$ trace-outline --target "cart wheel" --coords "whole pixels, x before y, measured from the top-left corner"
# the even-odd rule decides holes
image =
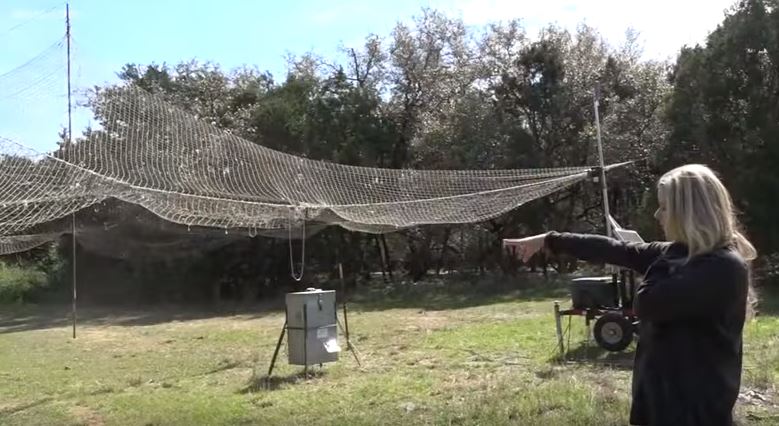
[[[621,315],[612,313],[608,313],[598,318],[594,325],[593,333],[595,339],[599,346],[609,351],[615,352],[624,350],[631,343],[633,338],[634,328],[630,321]]]

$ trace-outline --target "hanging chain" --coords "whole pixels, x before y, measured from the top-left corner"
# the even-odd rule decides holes
[[[290,268],[291,276],[296,282],[300,282],[302,279],[304,274],[305,262],[306,224],[305,215],[302,221],[301,253],[301,265],[299,274],[295,272],[292,238],[292,230],[295,213],[296,213],[298,208],[294,207],[289,210],[290,213],[288,227],[288,240],[290,264]]]

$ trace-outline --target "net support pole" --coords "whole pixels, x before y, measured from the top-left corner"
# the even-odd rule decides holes
[[[68,147],[72,149],[72,101],[71,78],[71,30],[69,8],[69,3],[66,3],[66,35],[67,57],[67,104],[68,126],[67,138],[68,140]],[[74,211],[71,216],[72,222],[72,309],[72,338],[76,339],[77,305],[77,273],[76,244],[76,214]]]
[[[610,215],[607,185],[606,180],[604,160],[599,115],[599,87],[597,84],[593,91],[594,105],[594,113],[596,128],[597,143],[600,169],[600,181],[602,189],[604,215],[604,219],[606,227],[606,235],[610,237],[613,236],[612,228],[609,219]]]
[[[554,313],[556,329],[556,333],[561,360],[564,357],[565,353],[563,335],[561,321],[560,305],[558,301],[554,301]]]
[[[72,215],[72,265],[72,338],[75,339],[76,337],[77,309],[77,274],[76,243],[76,217],[75,212]]]
[[[350,340],[348,324],[347,308],[346,289],[342,264],[339,260],[338,266],[339,276],[343,300],[343,306],[344,326],[342,327],[344,330],[347,346],[347,350],[351,351],[351,352],[355,359],[359,367],[361,367],[361,363],[353,345]]]

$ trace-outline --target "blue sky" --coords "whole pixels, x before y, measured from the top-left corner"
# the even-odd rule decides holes
[[[702,42],[721,20],[731,0],[687,0],[683,2],[668,0],[592,0],[588,1],[552,0],[396,0],[371,3],[365,0],[324,1],[302,0],[271,1],[229,0],[139,0],[131,1],[71,0],[74,88],[91,86],[115,80],[115,75],[125,63],[174,63],[192,59],[215,62],[228,69],[246,65],[269,71],[281,79],[286,67],[286,55],[313,51],[324,57],[336,58],[339,45],[356,46],[372,33],[386,37],[398,21],[408,22],[425,7],[438,9],[475,27],[501,19],[522,18],[531,35],[550,22],[572,28],[582,21],[594,26],[611,42],[620,43],[628,26],[638,30],[648,58],[672,58],[681,45]],[[34,68],[13,81],[20,85],[27,84],[42,70],[54,73],[49,86],[35,97],[22,100],[8,97],[8,88],[0,87],[0,135],[41,151],[54,149],[57,130],[66,123],[65,77],[55,72],[64,64],[64,59],[54,55],[45,67]],[[64,36],[64,0],[0,0],[0,85],[4,81],[2,76],[36,56]],[[74,131],[86,124],[89,118],[79,113]]]

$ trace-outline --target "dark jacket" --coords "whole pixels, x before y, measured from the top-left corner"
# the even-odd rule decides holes
[[[545,240],[547,250],[555,254],[564,253],[589,262],[610,264],[634,270],[645,276],[637,290],[634,305],[640,324],[639,339],[634,362],[630,423],[636,425],[698,425],[715,426],[733,424],[732,413],[739,392],[742,367],[742,331],[745,320],[749,280],[749,267],[733,247],[727,246],[688,260],[686,247],[678,243],[625,243],[602,236],[552,232]]]

